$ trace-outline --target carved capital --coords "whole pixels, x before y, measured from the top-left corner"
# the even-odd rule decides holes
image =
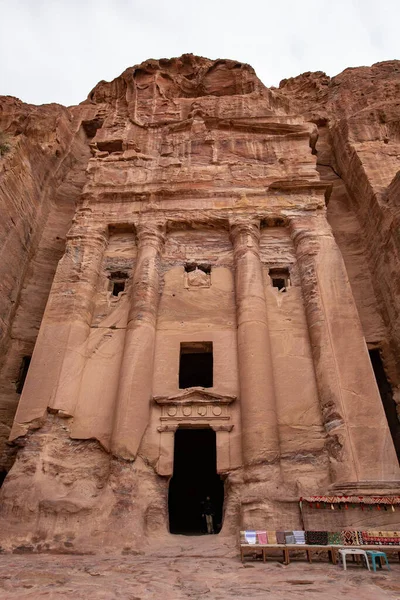
[[[67,244],[71,244],[74,245],[74,242],[84,243],[86,245],[99,246],[104,249],[108,242],[108,228],[102,225],[93,227],[91,226],[85,225],[79,222],[74,222],[66,236]]]
[[[300,218],[292,218],[289,222],[289,230],[298,258],[300,258],[306,255],[311,256],[318,254],[320,248],[319,239],[321,237],[321,233],[317,227],[315,221],[312,219]]]
[[[260,226],[260,220],[238,218],[230,220],[230,236],[234,251],[235,257],[238,258],[246,252],[251,252],[259,256]]]
[[[179,424],[169,424],[165,425],[157,427],[157,431],[161,433],[175,433],[179,426]]]
[[[317,217],[294,217],[289,219],[289,229],[296,251],[298,258],[302,258],[306,256],[314,256],[318,254],[321,248],[321,243],[323,240],[328,241],[336,248],[336,242],[333,235],[332,230],[324,215]]]
[[[140,222],[136,228],[136,233],[139,247],[150,246],[154,247],[157,251],[161,251],[163,245],[165,240],[166,234],[166,227],[165,223],[144,222]]]
[[[230,432],[231,432],[234,426],[233,424],[227,425],[217,425],[211,424],[211,428],[216,432],[219,432],[224,431],[229,433]]]

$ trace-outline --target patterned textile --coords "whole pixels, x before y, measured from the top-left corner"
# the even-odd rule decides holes
[[[400,504],[400,496],[327,496],[311,496],[300,498],[300,501],[305,501],[311,503],[325,503],[329,504],[340,503],[360,504],[393,505]]]
[[[360,544],[357,531],[347,530],[343,530],[342,533],[343,544],[346,545],[350,546],[355,545],[360,545]]]
[[[363,545],[364,541],[363,543],[362,532],[363,531],[357,531],[358,540],[360,545]]]
[[[327,545],[328,543],[328,532],[324,531],[306,531],[306,543],[310,545]]]
[[[244,534],[245,539],[247,544],[256,544],[257,542],[257,540],[256,531],[245,531]]]
[[[384,531],[361,531],[360,534],[361,539],[361,543],[365,545],[400,545],[400,532]]]
[[[288,544],[294,544],[296,543],[294,533],[293,535],[293,531],[285,531],[285,543]]]
[[[301,530],[294,530],[293,533],[295,540],[295,544],[305,544],[305,531]]]
[[[328,545],[343,545],[343,538],[341,532],[328,532]]]
[[[277,544],[277,536],[275,531],[267,531],[268,541],[269,544]]]
[[[256,531],[258,543],[259,544],[263,545],[268,544],[268,540],[267,533],[266,531]]]
[[[276,531],[276,538],[277,544],[285,544],[285,532],[281,531]]]

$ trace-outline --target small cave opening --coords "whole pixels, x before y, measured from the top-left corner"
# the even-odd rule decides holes
[[[102,151],[110,153],[121,152],[123,151],[123,144],[122,140],[109,140],[107,141],[97,142],[97,147],[99,151]]]
[[[387,378],[381,356],[380,350],[378,348],[369,349],[369,354],[372,366],[384,409],[398,459],[400,463],[400,424],[397,412],[397,407],[393,397],[393,393],[391,385]]]
[[[213,387],[213,346],[212,342],[182,342],[180,349],[179,382],[179,388],[184,389],[197,386],[208,388]]]
[[[222,527],[224,496],[224,484],[216,470],[216,433],[210,428],[178,428],[175,434],[174,451],[174,470],[169,486],[169,494],[168,503],[170,532],[174,534],[193,535],[201,535],[209,533],[218,534]]]
[[[97,130],[101,128],[105,120],[97,117],[92,119],[82,121],[82,126],[85,133],[88,139],[92,139],[95,137]]]

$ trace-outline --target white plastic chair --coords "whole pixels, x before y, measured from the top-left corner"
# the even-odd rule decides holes
[[[369,571],[370,571],[370,567],[368,557],[366,551],[358,548],[348,548],[344,549],[339,549],[339,554],[342,560],[343,565],[345,572],[347,569],[346,560],[346,556],[349,555],[360,555],[365,558],[366,564]]]

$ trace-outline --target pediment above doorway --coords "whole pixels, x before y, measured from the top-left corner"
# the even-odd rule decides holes
[[[180,405],[203,404],[230,404],[236,400],[237,396],[228,394],[222,395],[201,387],[191,387],[169,396],[154,396],[153,399],[156,404],[161,405]]]

